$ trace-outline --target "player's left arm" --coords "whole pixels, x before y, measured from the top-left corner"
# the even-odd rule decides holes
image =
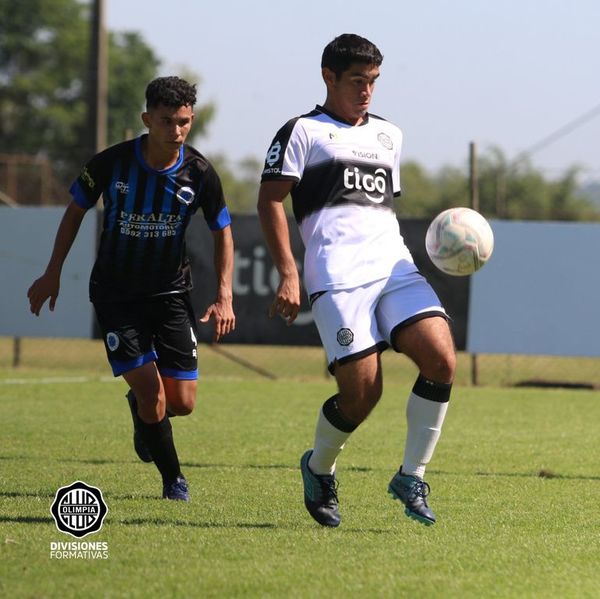
[[[225,335],[235,330],[235,316],[233,308],[233,293],[232,289],[234,257],[234,245],[230,225],[221,229],[212,231],[214,244],[214,263],[217,280],[217,291],[215,301],[207,309],[200,322],[206,323],[214,317],[214,330],[213,341],[217,342]]]

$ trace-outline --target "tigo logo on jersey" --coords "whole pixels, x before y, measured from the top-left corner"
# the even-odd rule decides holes
[[[189,187],[186,186],[182,187],[176,192],[176,196],[179,202],[187,206],[189,206],[193,201],[195,196],[195,192]]]
[[[352,168],[345,168],[344,173],[344,186],[348,189],[353,189],[365,192],[365,196],[372,202],[378,204],[382,203],[384,199],[384,195],[386,191],[386,171],[382,168],[376,169],[375,174],[363,173],[356,167]],[[381,195],[376,197],[369,194],[376,191]]]

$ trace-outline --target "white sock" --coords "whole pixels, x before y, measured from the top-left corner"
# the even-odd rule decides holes
[[[337,457],[342,450],[346,441],[351,433],[342,431],[332,425],[326,417],[321,408],[319,415],[316,428],[313,452],[308,463],[309,467],[314,474],[322,475],[324,474],[329,475],[334,473],[336,464]]]
[[[412,392],[409,397],[406,410],[407,428],[407,433],[402,471],[405,474],[410,474],[423,479],[426,467],[432,456],[439,438],[449,402],[442,402],[425,399]]]

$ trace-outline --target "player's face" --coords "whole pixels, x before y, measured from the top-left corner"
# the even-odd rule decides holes
[[[142,120],[148,129],[150,142],[156,147],[166,152],[178,150],[185,141],[190,131],[194,116],[192,106],[182,106],[177,108],[160,105],[150,109],[142,114]]]
[[[324,67],[323,74],[328,90],[325,107],[346,120],[354,124],[360,124],[368,111],[374,90],[375,83],[380,73],[378,66],[359,63],[354,63],[338,77],[330,70]]]

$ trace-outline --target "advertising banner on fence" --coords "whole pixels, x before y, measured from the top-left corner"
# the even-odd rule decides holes
[[[300,314],[290,327],[280,318],[269,319],[268,311],[278,284],[279,278],[268,253],[257,217],[253,215],[233,217],[232,227],[235,245],[235,264],[233,286],[234,300],[237,322],[236,330],[222,341],[229,343],[268,344],[277,345],[320,345],[318,333],[313,321],[304,289]],[[402,233],[419,269],[430,281],[452,319],[452,324],[458,349],[463,349],[465,345],[469,289],[469,277],[450,277],[439,272],[430,261],[425,252],[424,239],[428,221],[419,219],[401,221]],[[194,284],[192,299],[196,312],[200,316],[214,299],[216,283],[214,278],[212,236],[201,217],[197,215],[188,230],[188,252],[191,261]],[[301,274],[304,250],[295,222],[290,217],[289,226],[294,254]],[[212,333],[211,325],[201,325],[199,342],[210,342]]]
[[[39,318],[32,316],[28,309],[27,288],[43,271],[51,251],[56,230],[64,211],[64,207],[3,209],[3,217],[0,221],[0,275],[3,283],[1,291],[0,335],[23,336],[90,337],[95,320],[92,307],[88,300],[88,282],[93,263],[97,223],[102,217],[102,211],[92,212],[84,219],[81,230],[66,262],[62,277],[61,293],[54,312],[44,308]],[[301,312],[291,327],[278,317],[270,319],[267,314],[280,278],[268,254],[257,215],[233,216],[232,228],[235,246],[235,263],[233,287],[237,326],[235,332],[225,337],[223,343],[290,345],[321,345],[304,292]],[[424,239],[428,221],[419,219],[401,221],[401,230],[420,270],[430,281],[450,315],[458,349],[464,349],[469,299],[469,278],[449,277],[436,270],[425,253]],[[188,230],[187,243],[194,281],[192,300],[199,318],[214,299],[216,286],[213,263],[213,237],[201,215],[195,215]],[[294,220],[290,217],[289,226],[293,249],[301,274],[304,249]],[[210,342],[212,338],[212,323],[200,326],[200,342]]]

